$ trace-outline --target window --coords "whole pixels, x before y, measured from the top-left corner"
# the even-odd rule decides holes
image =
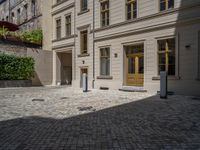
[[[101,25],[102,27],[110,25],[109,24],[109,0],[102,0],[104,1],[100,1],[101,5]]]
[[[171,76],[175,75],[176,62],[175,57],[175,38],[171,38],[173,39],[159,40],[158,43],[158,58],[159,62],[158,71],[160,74],[160,71],[167,71],[169,76],[170,74]]]
[[[167,9],[174,8],[174,0],[160,0],[160,11],[169,10]]]
[[[28,5],[26,5],[28,4],[24,5],[24,20],[26,21],[28,18]]]
[[[86,11],[88,8],[88,4],[87,0],[79,0],[81,1],[80,5],[81,3],[81,11]]]
[[[100,75],[103,76],[109,76],[110,74],[110,48],[101,48],[100,51]]]
[[[15,15],[13,11],[11,14],[11,22],[14,23],[14,21]]]
[[[66,16],[66,36],[70,36],[71,34],[71,15],[67,15],[69,16]]]
[[[33,0],[31,2],[31,12],[33,17],[37,16],[36,15],[36,2],[37,1]]]
[[[126,5],[127,16],[127,20],[128,20],[132,19],[137,18],[137,0],[127,0]]]
[[[57,19],[56,22],[56,39],[60,39],[61,37],[61,19]]]
[[[87,50],[88,46],[87,43],[88,45],[88,38],[87,40],[88,36],[88,32],[86,29],[85,31],[82,31],[81,30],[80,35],[81,40],[80,38],[81,44],[80,42],[81,46],[80,44],[81,48],[81,54],[87,54]]]
[[[17,24],[20,24],[21,18],[21,13],[20,15],[21,12],[19,8],[17,11]]]

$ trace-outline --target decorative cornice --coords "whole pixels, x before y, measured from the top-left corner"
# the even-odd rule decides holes
[[[68,47],[72,47],[76,44],[72,43],[67,43],[69,44],[63,44],[58,46],[54,46],[53,45],[52,50],[54,50],[60,49]]]
[[[74,2],[70,4],[57,10],[53,12],[52,11],[52,16],[53,16],[62,12],[75,6],[75,3]]]
[[[55,7],[60,5],[68,1],[69,0],[62,0],[62,1],[53,5],[52,8],[56,8]]]
[[[58,39],[56,39],[52,40],[53,43],[58,42],[69,39],[76,37],[78,36],[74,34],[74,35],[69,36]]]
[[[181,25],[180,26],[184,24],[185,26],[185,24],[196,23],[200,22],[200,17],[196,17],[198,18],[189,19],[185,21],[173,21],[165,23],[154,25],[149,26],[135,29],[124,32],[120,32],[113,34],[108,35],[99,37],[94,39],[95,42],[111,39],[115,39],[116,38],[128,36],[140,33],[144,33],[145,32],[157,30],[171,27],[177,26]]]

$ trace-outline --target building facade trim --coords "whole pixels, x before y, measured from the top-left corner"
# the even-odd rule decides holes
[[[172,27],[179,25],[184,25],[194,23],[192,24],[200,22],[200,18],[198,17],[196,18],[190,19],[182,21],[176,22],[178,21],[167,22],[169,23],[164,23],[156,25],[148,26],[149,27],[144,27],[132,30],[131,30],[124,32],[117,33],[104,36],[98,37],[96,37],[94,41],[96,42],[105,40],[118,38],[126,36],[128,36],[138,33],[144,32],[148,32],[150,31],[162,29]]]
[[[54,16],[58,14],[63,12],[64,11],[74,7],[75,5],[74,1],[73,3],[70,4],[57,10],[52,12],[52,16]]]

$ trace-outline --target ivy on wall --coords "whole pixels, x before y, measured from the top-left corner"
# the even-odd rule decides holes
[[[0,53],[0,80],[29,80],[33,77],[34,71],[34,65],[35,63],[33,58],[29,57],[21,57],[13,55],[9,55],[2,53]]]

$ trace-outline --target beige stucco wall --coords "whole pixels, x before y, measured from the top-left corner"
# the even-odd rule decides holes
[[[55,41],[52,42],[52,47],[54,52],[64,49],[72,48],[73,76],[73,87],[80,87],[80,68],[88,68],[89,87],[92,88],[93,78],[93,30],[95,37],[94,41],[95,51],[95,88],[99,88],[100,86],[107,87],[111,89],[119,89],[124,85],[123,46],[129,43],[144,43],[144,55],[145,61],[144,65],[145,69],[144,80],[144,88],[150,91],[156,92],[159,88],[159,80],[152,80],[153,77],[158,77],[157,46],[157,40],[162,38],[175,37],[177,45],[176,46],[177,51],[176,58],[176,80],[169,80],[169,90],[171,90],[181,94],[197,94],[200,88],[199,83],[196,79],[197,78],[198,66],[197,54],[198,50],[198,33],[200,30],[200,18],[199,9],[200,5],[199,0],[194,0],[190,1],[184,0],[175,0],[175,8],[163,12],[159,12],[159,0],[153,0],[149,1],[143,0],[138,1],[138,18],[130,21],[126,21],[125,8],[125,1],[117,0],[110,0],[110,26],[103,28],[100,27],[100,6],[99,1],[95,1],[95,31],[93,28],[93,0],[88,0],[88,11],[80,15],[80,1],[69,0],[63,2],[59,5],[54,5],[52,9],[52,35],[51,39]],[[103,46],[109,46],[111,51],[111,72],[112,80],[98,79],[100,69],[99,56],[99,49]],[[80,31],[84,30],[88,29],[88,52],[89,56],[83,57],[79,57],[80,51]],[[71,13],[72,17],[72,37],[68,38],[65,38],[65,21],[64,16]],[[62,40],[55,40],[55,19],[60,17],[62,18]],[[184,47],[189,44],[191,46],[189,50]],[[115,54],[119,54],[117,58],[114,57]],[[55,62],[53,67],[56,67]],[[196,87],[194,89],[190,87]]]
[[[51,85],[52,83],[52,71],[53,63],[52,58],[52,53],[53,52],[49,51],[42,50],[30,49],[31,48],[27,49],[27,56],[28,56],[32,57],[35,61],[35,71],[34,78],[32,80],[33,85],[36,86],[47,85]]]

